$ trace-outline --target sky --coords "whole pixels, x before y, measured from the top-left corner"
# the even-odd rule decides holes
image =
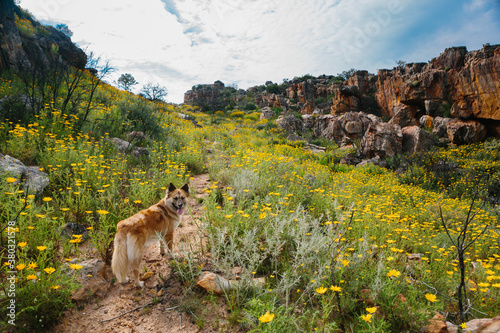
[[[117,70],[106,80],[113,84],[121,74],[130,73],[139,83],[133,90],[137,93],[145,83],[159,84],[168,88],[167,102],[182,103],[185,92],[195,85],[212,83],[217,80],[244,89],[270,81],[278,83],[304,75],[334,75],[353,68],[376,73],[378,69],[395,67],[397,59],[409,62],[425,62],[439,55],[446,47],[465,46],[470,50],[477,50],[487,43],[500,44],[500,0],[257,0],[21,0],[20,6],[29,11],[42,23],[55,25],[61,23],[66,24],[73,33],[72,41],[82,48],[107,60]]]

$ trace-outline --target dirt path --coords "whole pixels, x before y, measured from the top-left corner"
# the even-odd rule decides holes
[[[183,290],[178,280],[171,278],[172,268],[159,253],[158,244],[152,244],[145,249],[141,267],[147,266],[147,270],[155,274],[145,282],[145,286],[141,289],[134,288],[132,284],[123,285],[116,283],[109,289],[105,297],[101,299],[96,297],[90,302],[66,314],[61,324],[55,327],[54,332],[156,332],[200,332],[199,328],[188,315],[176,309],[169,309],[179,305]],[[189,200],[190,207],[182,217],[181,224],[175,233],[174,254],[182,255],[182,250],[191,246],[196,246],[195,242],[199,239],[197,227],[201,223],[202,207],[197,198],[203,198],[205,194],[204,190],[209,186],[209,179],[208,174],[194,176],[190,183],[191,196]],[[103,323],[99,321],[107,320],[152,301],[155,296],[162,301],[158,304],[136,310],[118,318]],[[206,326],[203,332],[210,332]]]

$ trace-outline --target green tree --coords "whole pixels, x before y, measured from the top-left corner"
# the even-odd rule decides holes
[[[138,83],[132,75],[128,73],[124,73],[126,74],[122,74],[118,80],[117,79],[118,86],[126,91],[131,91],[129,90],[133,87],[132,86],[139,84]]]

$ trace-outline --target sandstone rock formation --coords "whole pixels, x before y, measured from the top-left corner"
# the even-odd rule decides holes
[[[420,125],[431,130],[436,135],[457,144],[484,139],[482,124],[487,130],[486,135],[500,137],[500,45],[485,44],[481,50],[467,52],[466,47],[454,47],[446,49],[442,54],[427,63],[412,63],[389,70],[384,68],[374,75],[364,71],[356,71],[350,78],[322,75],[316,78],[309,76],[286,81],[280,86],[267,81],[266,86],[258,86],[250,88],[246,91],[238,90],[238,94],[226,99],[221,105],[246,99],[252,99],[257,107],[280,107],[286,110],[292,109],[304,115],[328,113],[339,116],[351,112],[361,112],[380,116],[401,127]],[[185,96],[185,103],[193,103],[203,95],[214,104],[222,98],[225,92],[213,85],[203,86],[202,91],[188,91]],[[330,132],[329,137],[338,137],[334,117],[323,117],[324,124],[318,124],[320,133],[327,128]],[[476,122],[473,127],[477,134],[472,135],[470,131],[471,123],[460,130],[456,130],[457,124],[448,126],[452,118],[463,120],[472,120]],[[461,139],[457,137],[466,131],[469,137]],[[214,89],[219,89],[219,93],[213,93]]]
[[[267,119],[272,119],[274,117],[274,113],[270,107],[264,107],[261,109],[260,120]]]
[[[376,98],[381,114],[385,116],[394,116],[397,109],[402,104],[415,108],[419,112],[434,116],[451,116],[464,119],[477,119],[488,125],[492,135],[500,136],[500,45],[493,45],[485,44],[481,50],[468,52],[465,47],[455,47],[447,49],[438,57],[433,59],[428,63],[407,64],[404,68],[397,68],[393,70],[382,70],[378,71]]]
[[[409,126],[402,128],[403,139],[402,145],[402,151],[412,154],[429,149],[431,147],[434,145],[434,141],[432,135],[428,132],[418,126]]]
[[[361,155],[367,158],[372,158],[377,157],[384,159],[389,156],[393,156],[402,152],[403,134],[399,125],[379,122],[371,122],[360,144],[360,149]]]
[[[487,133],[487,129],[483,124],[478,121],[472,120],[467,120],[465,121],[456,119],[451,121],[447,125],[447,131],[448,137],[452,143],[460,145],[461,144],[468,144],[483,141],[486,137]]]

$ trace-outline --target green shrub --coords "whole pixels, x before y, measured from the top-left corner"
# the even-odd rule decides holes
[[[241,118],[246,114],[242,111],[238,110],[233,110],[235,111],[231,112],[230,117],[233,118]]]

